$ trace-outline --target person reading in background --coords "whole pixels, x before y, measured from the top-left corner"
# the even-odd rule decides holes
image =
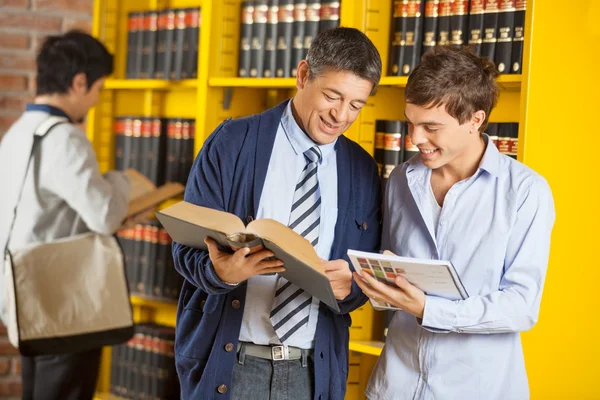
[[[60,36],[50,36],[44,42],[37,56],[36,98],[23,114],[8,130],[0,143],[0,181],[3,185],[0,200],[0,247],[4,250],[16,203],[23,212],[17,213],[8,249],[17,249],[32,243],[47,242],[91,231],[110,235],[115,233],[122,225],[128,209],[130,182],[123,172],[111,171],[102,175],[92,146],[85,133],[78,126],[85,118],[90,108],[96,105],[105,79],[113,70],[113,58],[102,43],[86,33],[73,31]],[[101,347],[89,351],[49,356],[22,357],[22,376],[23,400],[84,400],[93,398],[100,364]],[[22,197],[18,198],[36,129],[52,116],[62,116],[69,122],[57,124],[44,136],[35,152],[24,182]],[[5,295],[0,289],[1,305]]]

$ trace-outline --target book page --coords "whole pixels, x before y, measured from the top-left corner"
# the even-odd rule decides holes
[[[292,255],[305,264],[310,266],[321,274],[326,275],[322,266],[323,263],[317,254],[310,242],[287,226],[279,222],[272,219],[260,219],[255,220],[248,224],[247,231],[254,233],[262,238],[275,244],[283,250]]]
[[[161,211],[162,214],[199,226],[228,235],[245,231],[244,223],[236,215],[222,211],[215,210],[210,208],[198,206],[184,201],[178,203]]]
[[[131,184],[131,188],[129,198],[130,203],[134,200],[140,197],[150,193],[157,189],[155,185],[145,176],[138,171],[130,168],[124,171],[124,174],[128,177]]]
[[[441,297],[452,300],[459,300],[469,297],[450,261],[420,259],[348,250],[349,257],[354,267],[357,272],[364,271],[379,281],[396,287],[394,281],[397,276],[402,276],[412,284],[425,292],[425,294]],[[379,310],[400,310],[386,302],[376,302],[371,300],[373,307]]]
[[[175,182],[170,182],[154,190],[138,196],[130,201],[127,213],[127,217],[129,217],[148,210],[152,209],[161,203],[165,201],[181,194],[184,192],[185,188],[181,183]]]

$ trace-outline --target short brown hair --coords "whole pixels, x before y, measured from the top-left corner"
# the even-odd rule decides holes
[[[487,126],[490,113],[496,104],[499,92],[496,80],[499,74],[493,62],[477,55],[469,47],[457,48],[446,46],[439,46],[426,53],[422,58],[420,63],[409,76],[405,92],[405,101],[409,103],[430,108],[444,104],[447,113],[458,120],[461,125],[468,121],[475,111],[482,110],[487,114],[480,128],[481,133]]]

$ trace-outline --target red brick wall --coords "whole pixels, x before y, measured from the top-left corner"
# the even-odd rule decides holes
[[[32,100],[35,92],[35,54],[44,37],[48,35],[57,34],[75,28],[91,31],[93,0],[0,0],[0,139],[5,131],[23,111],[26,103]],[[18,400],[21,394],[20,361],[17,352],[8,341],[5,328],[0,324],[0,400]]]
[[[8,127],[13,123],[23,110],[26,103],[32,99],[35,92],[35,53],[44,37],[48,35],[60,33],[75,28],[81,29],[89,32],[91,28],[91,19],[93,8],[93,0],[0,0],[0,139]],[[0,400],[4,392],[0,386]]]

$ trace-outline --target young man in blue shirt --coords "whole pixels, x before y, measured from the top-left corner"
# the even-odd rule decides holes
[[[548,260],[551,232],[555,217],[552,195],[547,182],[530,168],[500,153],[484,131],[498,95],[497,72],[492,62],[475,55],[469,50],[443,47],[427,53],[409,78],[405,92],[408,132],[412,141],[420,149],[420,154],[395,169],[388,180],[384,202],[382,248],[401,256],[452,261],[470,297],[465,300],[455,301],[427,295],[400,277],[395,280],[396,287],[384,285],[365,274],[354,278],[368,297],[400,307],[390,324],[384,349],[367,388],[367,397],[372,400],[431,399],[525,399],[530,397],[519,332],[532,328],[537,320]]]
[[[271,218],[288,225],[312,243],[321,258],[327,261],[324,266],[341,310],[337,313],[283,278],[269,273],[282,271],[282,262],[266,259],[274,254],[266,250],[250,255],[247,247],[232,254],[222,252],[208,239],[209,252],[174,243],[175,268],[186,278],[178,308],[175,354],[183,399],[236,399],[253,400],[276,399],[343,399],[348,371],[349,312],[363,304],[367,299],[353,282],[346,254],[349,248],[373,251],[380,247],[380,182],[375,161],[358,145],[342,135],[356,119],[369,96],[376,90],[381,74],[380,56],[370,40],[357,29],[338,28],[322,32],[312,43],[306,59],[297,66],[296,97],[260,114],[222,123],[206,141],[191,171],[185,193],[185,201],[232,213],[246,221],[258,218]]]

